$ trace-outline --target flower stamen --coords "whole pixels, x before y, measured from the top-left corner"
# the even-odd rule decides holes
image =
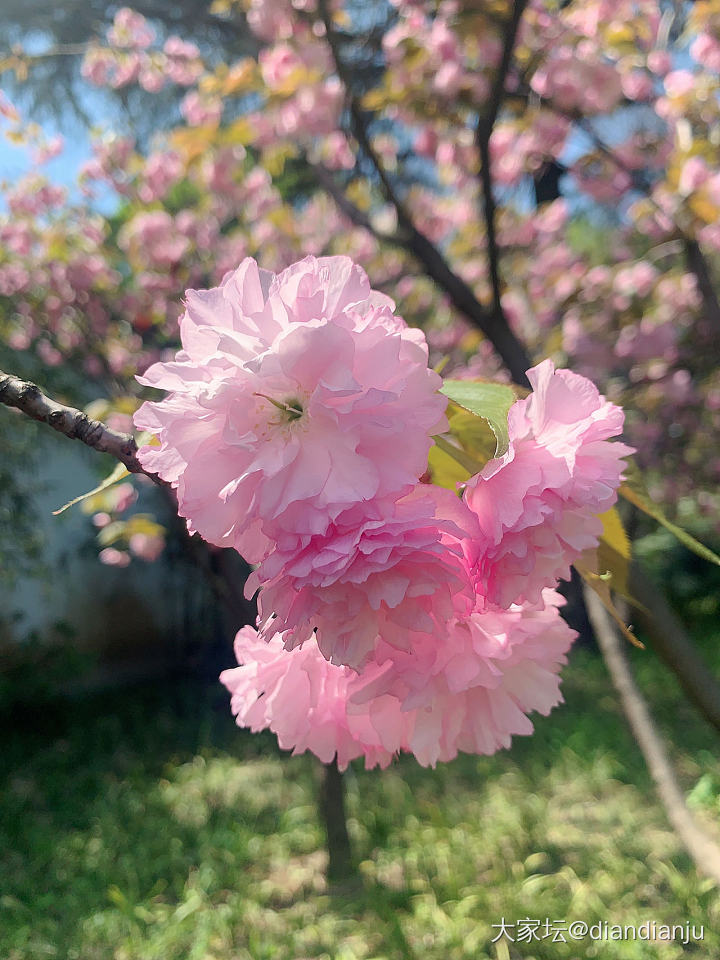
[[[271,397],[257,392],[253,394],[267,400],[285,415],[286,422],[290,422],[300,419],[304,412],[303,406],[298,399],[292,398],[285,401],[279,401]]]

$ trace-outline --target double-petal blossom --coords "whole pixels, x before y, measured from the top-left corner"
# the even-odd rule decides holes
[[[160,446],[145,446],[138,455],[142,464],[177,487],[179,512],[188,519],[189,528],[216,545],[236,547],[250,562],[259,562],[281,536],[323,535],[343,510],[380,499],[408,494],[425,469],[432,434],[445,428],[445,399],[438,391],[440,377],[427,367],[427,348],[422,332],[406,327],[388,297],[371,290],[365,273],[346,257],[307,258],[277,275],[261,270],[249,257],[214,290],[188,292],[181,325],[182,349],[173,361],[153,364],[139,381],[170,392],[166,400],[145,403],[134,417],[137,428],[155,433]]]
[[[328,663],[310,633],[303,644],[288,651],[281,633],[264,642],[250,626],[240,630],[234,648],[239,666],[222,672],[221,680],[231,693],[231,708],[239,724],[257,731],[268,728],[277,734],[280,746],[299,754],[308,749],[327,763],[335,754],[342,770],[355,757],[364,757],[366,766],[386,766],[399,751],[411,752],[423,766],[453,759],[459,751],[488,755],[510,744],[513,735],[530,735],[534,727],[526,714],[534,711],[545,715],[561,700],[559,672],[575,634],[558,615],[562,598],[548,591],[537,607],[477,613],[448,625],[444,638],[427,636],[419,650],[399,651],[391,646],[386,662],[369,664],[359,675],[349,667]]]
[[[505,455],[491,461],[465,485],[464,500],[477,517],[481,530],[477,567],[477,591],[490,603],[506,607],[515,602],[537,603],[543,589],[570,575],[570,565],[585,551],[596,546],[603,527],[598,515],[610,509],[615,502],[625,466],[623,459],[634,451],[628,445],[608,440],[623,431],[624,411],[604,398],[590,380],[567,370],[555,370],[552,361],[547,360],[527,372],[534,391],[528,397],[511,405],[508,418],[510,445]]]

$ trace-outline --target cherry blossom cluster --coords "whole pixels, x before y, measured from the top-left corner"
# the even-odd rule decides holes
[[[623,414],[586,379],[545,362],[529,372],[534,391],[509,409],[510,448],[465,484],[462,494],[425,482],[433,437],[448,431],[440,377],[429,368],[425,336],[397,316],[390,298],[371,289],[366,274],[347,257],[307,258],[274,275],[247,258],[214,289],[188,292],[180,326],[182,348],[174,358],[149,367],[140,382],[167,391],[166,399],[143,403],[134,424],[157,438],[138,452],[142,465],[172,484],[189,529],[214,544],[236,548],[256,566],[247,593],[259,592],[258,628],[244,627],[235,641],[239,666],[221,674],[240,725],[275,731],[282,747],[346,763],[363,755],[367,765],[387,765],[398,751],[410,751],[423,765],[453,758],[458,752],[491,753],[532,728],[528,712],[547,713],[560,699],[558,674],[575,634],[560,617],[556,582],[585,551],[596,546],[603,526],[596,515],[613,506],[629,447],[608,440],[622,431]]]
[[[505,7],[416,0],[355,6],[334,1],[327,5],[336,36],[329,38],[322,6],[310,0],[227,0],[246,17],[258,53],[224,63],[209,63],[194,43],[127,8],[118,9],[111,28],[88,47],[83,67],[87,82],[114,90],[132,85],[178,97],[181,122],[140,147],[127,132],[98,134],[76,190],[56,187],[44,166],[63,149],[57,137],[29,145],[37,169],[4,191],[0,220],[0,334],[12,349],[34,352],[50,384],[65,364],[76,366],[105,393],[108,383],[133,393],[132,374],[175,352],[179,335],[179,303],[184,289],[215,284],[247,255],[278,272],[305,255],[349,254],[426,332],[433,365],[449,356],[453,377],[503,377],[496,355],[407,251],[382,239],[398,230],[398,213],[358,138],[350,101],[364,120],[369,144],[417,229],[431,242],[484,305],[492,302],[475,125],[487,104],[501,58]],[[626,431],[666,508],[691,494],[706,523],[717,527],[720,459],[713,455],[720,426],[720,366],[717,362],[717,321],[703,291],[702,258],[711,265],[720,247],[720,193],[714,159],[720,97],[718,2],[676,5],[669,14],[658,0],[582,0],[569,4],[531,0],[522,18],[489,147],[505,318],[536,355],[550,355],[588,376],[628,412]],[[529,210],[528,199],[555,168],[561,198]],[[32,128],[0,94],[0,125],[15,137]],[[369,230],[352,221],[315,170],[368,219]],[[302,172],[302,196],[288,196],[287,178]]]

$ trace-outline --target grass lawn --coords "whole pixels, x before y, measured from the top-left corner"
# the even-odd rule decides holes
[[[600,663],[591,652],[576,649],[565,674],[566,704],[538,723],[535,737],[518,739],[512,750],[489,758],[465,757],[432,771],[406,758],[383,773],[353,768],[347,779],[351,830],[365,884],[358,893],[328,891],[325,886],[323,837],[315,806],[315,765],[311,758],[282,755],[271,736],[252,736],[233,727],[223,689],[192,685],[150,686],[32,711],[16,719],[0,760],[0,960],[300,960],[304,958],[421,958],[425,960],[572,960],[588,957],[629,960],[720,957],[720,897],[710,883],[698,877],[668,826]],[[674,683],[647,653],[632,653],[664,733],[672,739],[674,760],[695,810],[713,830],[720,807],[720,767],[716,737],[680,698]],[[507,921],[534,920],[705,925],[703,943],[571,941],[490,942],[503,915]]]

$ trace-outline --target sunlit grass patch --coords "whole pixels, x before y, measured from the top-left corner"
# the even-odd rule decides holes
[[[315,801],[315,766],[311,758],[283,756],[270,736],[255,737],[234,728],[221,691],[196,688],[145,689],[53,708],[45,726],[29,727],[3,755],[0,849],[0,957],[4,960],[304,960],[401,960],[570,960],[578,956],[641,960],[720,957],[718,895],[694,871],[669,827],[617,707],[600,662],[583,650],[575,652],[564,682],[567,703],[537,724],[536,735],[493,757],[465,757],[432,771],[405,758],[382,773],[353,768],[347,776],[349,827],[357,852],[363,888],[329,891],[324,876],[326,857]],[[720,770],[713,736],[681,701],[675,687],[649,658],[633,654],[664,731],[673,739],[683,783],[712,829]],[[535,919],[705,924],[705,942],[694,949],[675,943],[570,943],[490,944],[501,919]]]

